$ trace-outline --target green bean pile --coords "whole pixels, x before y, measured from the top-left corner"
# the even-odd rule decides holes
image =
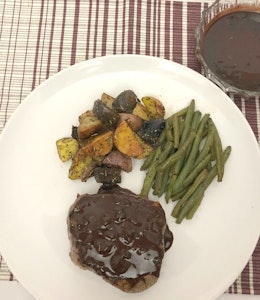
[[[147,197],[151,189],[153,189],[153,194],[159,197],[164,196],[167,203],[170,201],[177,201],[172,212],[172,216],[176,218],[176,223],[181,223],[184,218],[191,219],[198,208],[204,196],[206,190],[216,176],[218,183],[222,181],[224,174],[224,166],[231,152],[231,146],[228,146],[223,152],[222,143],[218,131],[214,123],[209,114],[202,114],[199,110],[195,110],[195,101],[192,100],[189,106],[175,113],[165,120],[165,128],[160,136],[156,147],[150,156],[146,159],[141,167],[141,170],[146,170],[146,175],[140,195]]]

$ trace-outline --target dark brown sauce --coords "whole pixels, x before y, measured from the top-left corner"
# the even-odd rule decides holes
[[[253,91],[260,91],[260,6],[259,8],[259,12],[254,11],[250,11],[250,8],[238,9],[229,10],[226,14],[220,14],[215,17],[209,25],[204,38],[202,47],[204,58],[210,69],[214,73],[223,80],[231,85],[244,90]]]
[[[159,204],[143,198],[139,197],[130,191],[122,188],[118,188],[111,191],[102,191],[97,194],[79,196],[69,215],[69,230],[72,234],[74,247],[78,249],[79,253],[80,264],[92,269],[98,274],[106,278],[124,278],[131,279],[133,285],[140,274],[155,274],[158,278],[161,264],[165,252],[172,246],[173,236],[166,223],[164,212]]]

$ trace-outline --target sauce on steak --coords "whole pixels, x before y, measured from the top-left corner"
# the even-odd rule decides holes
[[[173,241],[173,236],[167,225],[164,211],[158,202],[154,202],[139,196],[128,190],[120,187],[116,185],[112,188],[106,189],[101,188],[97,194],[89,195],[90,194],[79,195],[70,209],[68,217],[68,230],[71,243],[71,250],[70,255],[74,263],[85,269],[89,269],[93,271],[115,286],[126,292],[138,292],[144,290],[154,284],[158,279],[164,254],[171,246]]]

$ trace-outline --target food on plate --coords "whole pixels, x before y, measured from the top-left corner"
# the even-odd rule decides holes
[[[221,140],[217,128],[209,114],[203,114],[199,111],[195,109],[195,102],[193,99],[189,106],[174,114],[166,119],[165,127],[160,136],[156,147],[148,158],[144,162],[141,169],[146,171],[146,175],[141,192],[142,196],[147,197],[152,188],[153,194],[160,197],[164,194],[166,202],[173,201],[178,201],[172,212],[172,216],[176,218],[176,223],[181,223],[184,218],[191,219],[198,208],[204,196],[206,190],[216,176],[220,183],[224,175],[224,166],[231,152],[231,146],[226,147],[223,151]]]
[[[69,179],[86,181],[93,176],[98,183],[113,184],[121,182],[121,171],[130,172],[132,168],[132,159],[145,159],[141,168],[146,173],[140,195],[148,199],[150,191],[158,197],[164,196],[166,202],[174,202],[172,216],[176,218],[176,223],[181,223],[184,218],[191,219],[200,205],[208,187],[216,177],[219,183],[224,179],[225,164],[231,152],[231,146],[224,148],[217,128],[209,113],[202,114],[202,112],[196,109],[195,100],[191,101],[189,105],[165,118],[165,109],[160,99],[150,96],[144,96],[140,100],[132,90],[125,90],[115,98],[105,93],[101,94],[101,98],[95,101],[92,110],[85,111],[79,117],[79,126],[72,126],[72,137],[61,139],[56,142],[59,156],[63,162],[71,159],[71,165],[69,169]]]
[[[96,117],[92,111],[87,111],[79,116],[79,125],[77,128],[77,133],[79,138],[81,139],[85,139],[89,137],[100,129],[101,129],[103,125],[101,121]]]
[[[149,114],[152,119],[160,118],[164,118],[165,114],[165,110],[164,106],[160,100],[154,97],[147,96],[142,98],[142,101],[147,109]]]
[[[112,104],[112,106],[114,109],[116,111],[120,113],[132,113],[133,109],[135,108],[136,104],[138,101],[138,99],[135,93],[131,90],[128,90],[121,92],[115,99]]]
[[[163,258],[166,251],[171,247],[173,240],[173,236],[167,225],[164,211],[159,203],[137,195],[130,191],[122,188],[116,185],[103,185],[97,194],[88,194],[78,195],[76,201],[70,208],[67,220],[69,237],[71,245],[70,255],[73,262],[81,268],[93,271],[114,286],[125,292],[141,292],[154,285],[159,277]]]
[[[112,150],[113,146],[113,131],[110,130],[99,134],[91,136],[82,147],[81,149],[88,155],[93,157],[98,156],[98,157],[107,155]]]
[[[79,149],[76,153],[72,159],[72,162],[70,166],[69,171],[68,177],[73,180],[77,179],[81,179],[85,170],[92,163],[93,159],[92,157],[88,155],[81,149]]]
[[[62,138],[56,141],[56,146],[58,150],[58,155],[62,162],[65,162],[73,158],[78,150],[79,146],[77,140],[71,137],[67,137],[69,138]]]
[[[151,145],[156,146],[157,141],[165,126],[165,120],[163,119],[149,119],[151,120],[144,121],[142,127],[139,129],[138,134],[144,141]]]
[[[108,166],[113,167],[118,167],[123,170],[127,172],[131,172],[132,170],[132,161],[130,157],[117,150],[113,150],[106,156],[102,162],[102,164]]]
[[[60,158],[63,162],[71,160],[68,177],[73,180],[79,179],[86,182],[92,176],[99,180],[104,179],[106,184],[109,178],[117,178],[115,182],[120,182],[121,178],[117,173],[121,170],[128,172],[132,171],[132,158],[141,159],[150,155],[162,129],[162,119],[156,121],[147,108],[138,98],[132,90],[125,90],[115,98],[106,93],[102,93],[100,99],[95,100],[92,109],[86,111],[80,114],[78,118],[79,125],[72,127],[71,137],[61,139],[56,142],[58,153]],[[154,102],[158,107],[162,105],[161,101],[154,98],[148,103],[148,106],[155,106]],[[103,174],[114,174],[105,178],[101,176],[99,171],[103,169],[107,171]],[[95,172],[95,168],[99,168],[97,172]],[[162,107],[159,110],[164,111]],[[109,167],[114,169],[108,170]],[[152,97],[145,97],[149,99]]]
[[[143,158],[147,156],[151,153],[153,149],[151,145],[148,144],[135,133],[128,124],[127,121],[122,121],[117,127],[114,133],[114,144],[117,149],[121,152],[129,156],[130,157],[139,158],[139,159]]]

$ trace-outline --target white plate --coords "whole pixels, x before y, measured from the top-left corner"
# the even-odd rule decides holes
[[[227,96],[212,83],[197,73],[180,65],[158,58],[139,56],[124,55],[100,58],[77,64],[61,72],[48,80],[32,92],[13,115],[1,136],[0,145],[0,189],[1,193],[0,206],[0,249],[12,271],[18,279],[36,298],[44,300],[99,299],[109,299],[113,300],[130,299],[213,299],[220,295],[232,284],[247,262],[254,249],[259,235],[260,221],[259,191],[260,163],[259,149],[251,129],[239,110]],[[77,193],[96,192],[99,185],[92,180],[87,183],[71,181],[67,178],[68,164],[60,163],[56,151],[55,142],[58,138],[70,135],[72,124],[77,124],[77,116],[90,107],[103,91],[115,96],[124,89],[133,89],[140,97],[148,94],[162,99],[168,114],[184,107],[194,98],[198,107],[203,113],[210,112],[219,129],[224,146],[231,145],[234,151],[227,163],[224,182],[220,184],[215,181],[209,189],[199,210],[193,220],[177,225],[170,216],[172,205],[164,205],[169,225],[175,236],[175,241],[172,247],[165,255],[159,281],[151,288],[140,294],[126,294],[108,284],[92,272],[84,271],[73,265],[69,257],[69,243],[67,235],[66,220],[68,209],[74,200]],[[140,161],[131,173],[123,176],[122,186],[130,188],[136,193],[140,192],[141,184],[144,174],[139,171]]]

